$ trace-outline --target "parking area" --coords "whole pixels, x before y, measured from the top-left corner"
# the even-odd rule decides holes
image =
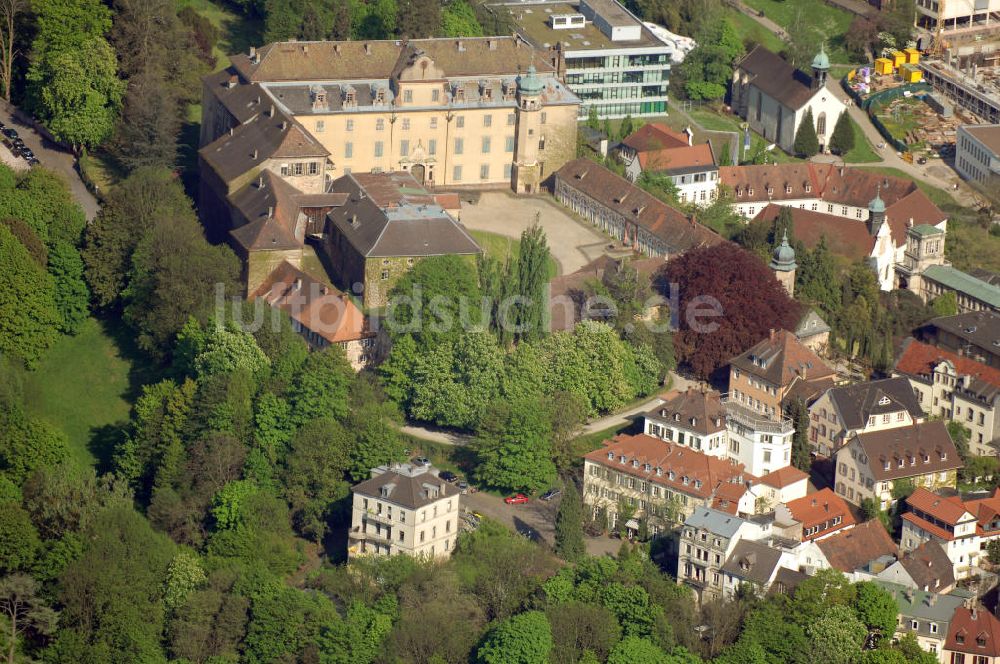
[[[17,171],[29,169],[28,163],[23,158],[15,157],[9,148],[0,141],[0,160],[6,165]]]
[[[547,196],[518,197],[504,192],[488,191],[482,193],[477,203],[462,205],[461,216],[462,224],[472,230],[486,231],[518,239],[522,232],[531,226],[537,216],[546,235],[551,254],[559,265],[561,274],[574,272],[604,254],[612,240],[597,230],[580,222],[554,200]]]
[[[477,492],[462,496],[462,504],[465,509],[502,523],[513,530],[525,534],[534,540],[543,542],[550,546],[554,546],[554,526],[559,500],[558,496],[550,501],[543,501],[533,498],[527,503],[519,505],[508,505],[503,502],[503,498],[484,492]]]

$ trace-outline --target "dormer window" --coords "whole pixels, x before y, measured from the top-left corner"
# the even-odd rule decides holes
[[[701,488],[702,484],[703,483],[699,480],[695,480],[694,483],[694,487],[697,489]]]
[[[464,88],[462,85],[456,85],[453,89],[453,95],[454,101],[459,102],[464,102],[465,99]]]
[[[614,453],[612,452],[608,452],[608,458],[609,460],[613,460],[614,458]]]
[[[492,101],[493,95],[493,89],[491,85],[488,81],[481,82],[481,100],[487,102]]]
[[[650,472],[651,468],[651,465],[647,463],[645,463],[643,468],[645,472]]]
[[[343,90],[343,105],[346,107],[350,106],[352,107],[357,105],[356,90],[351,86],[346,86]]]
[[[927,464],[928,462],[929,464],[930,459],[929,455],[925,454],[923,454],[922,457],[923,463]]]
[[[639,466],[639,462],[633,458],[632,465],[634,468],[638,468]]]
[[[959,644],[964,644],[965,642],[965,635],[962,633],[957,633],[956,636],[956,642]]]
[[[669,470],[667,476],[670,481],[674,480],[676,476],[675,477],[675,472],[671,470],[670,472]]]
[[[689,477],[687,476],[683,476],[682,479],[682,484],[684,485],[688,485],[689,483]]]
[[[752,187],[748,187],[747,192],[748,196],[752,196],[754,195],[754,191]]]
[[[897,467],[900,468],[904,467],[905,463],[903,458],[898,458],[897,461]]]
[[[736,197],[740,197],[743,195],[743,191],[741,187],[737,186],[735,189],[735,193]]]
[[[772,196],[774,191],[772,186],[768,185],[766,190],[768,196]]]
[[[673,418],[673,419],[675,422],[679,422],[680,420],[680,414],[678,413],[674,413]]]
[[[662,476],[662,468],[658,467],[655,470],[657,476]]]
[[[890,470],[890,462],[886,459],[883,464],[883,469],[887,471]]]
[[[884,396],[879,400],[878,404],[882,406],[888,405],[890,403],[890,399],[886,396]]]
[[[977,647],[984,648],[985,648],[986,642],[986,638],[981,635],[976,638]]]
[[[804,189],[806,193],[811,193],[812,190],[811,183],[807,182],[805,183],[804,184]]]
[[[376,88],[374,98],[374,104],[379,105],[385,104],[386,98],[386,92],[385,88],[380,86]]]
[[[621,464],[625,464],[626,462],[626,457],[623,455],[621,455],[619,459],[619,461]]]
[[[785,193],[787,194],[791,194],[792,190],[792,188],[790,184],[786,184],[785,187]]]

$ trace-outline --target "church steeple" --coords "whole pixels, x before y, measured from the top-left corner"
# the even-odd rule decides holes
[[[869,212],[868,227],[868,231],[873,237],[877,235],[879,230],[886,219],[886,206],[880,195],[880,184],[877,189],[875,198],[870,201],[868,208]]]
[[[825,86],[828,73],[830,69],[830,61],[828,56],[825,51],[825,45],[821,44],[821,50],[814,58],[812,62],[813,82],[813,87],[817,89],[821,88]]]
[[[772,260],[769,266],[777,278],[787,290],[791,297],[794,293],[795,278],[797,267],[794,250],[789,244],[786,230],[783,235],[781,244],[774,250]]]

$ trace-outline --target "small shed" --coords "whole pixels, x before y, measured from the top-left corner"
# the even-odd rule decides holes
[[[916,64],[905,64],[900,67],[899,73],[904,83],[917,83],[922,81],[922,71]]]
[[[899,67],[907,62],[907,58],[906,54],[901,51],[895,51],[895,50],[889,53],[895,67]]]
[[[920,60],[920,53],[917,49],[913,48],[907,48],[903,51],[906,56],[906,64],[918,64]]]
[[[875,60],[875,72],[879,75],[892,75],[894,68],[894,64],[892,60],[885,58],[879,58]]]

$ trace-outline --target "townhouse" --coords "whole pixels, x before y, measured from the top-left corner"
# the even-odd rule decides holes
[[[709,141],[697,145],[693,143],[693,133],[690,128],[678,133],[662,123],[650,123],[623,139],[618,149],[619,157],[624,164],[626,177],[635,183],[643,173],[669,178],[676,188],[679,201],[683,204],[694,203],[700,206],[708,206],[717,196],[719,169],[713,147]]]
[[[725,594],[726,576],[723,567],[742,540],[758,540],[770,530],[770,522],[763,519],[753,520],[745,519],[712,509],[703,507],[695,510],[685,520],[680,533],[680,544],[676,577],[679,582],[692,586],[700,602],[721,597]]]
[[[1000,664],[1000,620],[986,608],[972,603],[971,607],[961,607],[956,610],[948,627],[947,636],[944,648],[942,661],[948,664]]]
[[[929,592],[897,584],[879,581],[878,584],[892,595],[897,605],[899,614],[895,637],[900,638],[912,634],[921,648],[939,658],[943,656],[945,643],[951,622],[957,609],[964,606],[966,598],[962,596]]]
[[[915,486],[931,489],[956,486],[958,469],[962,467],[962,462],[944,423],[940,421],[929,421],[906,426],[854,434],[836,454],[835,487],[836,493],[855,505],[872,498],[883,510],[894,502],[893,487],[898,482],[911,483]]]
[[[934,541],[944,550],[952,564],[955,578],[963,579],[976,573],[976,568],[981,552],[980,539],[976,515],[970,512],[958,497],[937,495],[920,486],[905,501],[905,511],[902,515],[901,548],[905,552],[914,549],[925,542]]]
[[[875,575],[872,580],[894,583],[925,592],[948,593],[954,589],[956,581],[952,563],[944,549],[936,541],[927,541],[916,548],[901,554],[897,560]]]
[[[829,537],[840,531],[852,528],[856,525],[856,521],[846,502],[828,487],[800,498],[776,506],[774,521],[774,529],[780,536],[799,541],[818,541]]]
[[[977,311],[932,319],[921,331],[921,339],[928,343],[1000,370],[1000,313],[989,311]]]
[[[911,339],[905,341],[892,373],[908,380],[920,406],[927,415],[951,420],[962,424],[970,431],[969,452],[981,456],[996,456],[996,444],[1000,439],[1000,370],[964,356]]]
[[[646,519],[650,532],[655,533],[673,527],[697,509],[711,504],[718,492],[734,489],[736,493],[744,494],[751,477],[742,464],[705,454],[686,446],[661,440],[645,434],[632,435],[620,434],[604,442],[603,447],[584,455],[584,503],[589,507],[594,518],[606,513],[610,527],[618,526],[620,506],[627,505],[634,515],[636,530],[640,519]]]
[[[830,567],[840,571],[853,581],[870,578],[897,562],[898,548],[886,530],[878,520],[870,520],[849,529],[839,531],[815,543]]]
[[[810,418],[809,439],[810,445],[819,456],[829,457],[838,451],[850,437],[857,434],[903,426],[908,426],[925,420],[924,412],[907,379],[899,377],[830,388],[809,407]]]

